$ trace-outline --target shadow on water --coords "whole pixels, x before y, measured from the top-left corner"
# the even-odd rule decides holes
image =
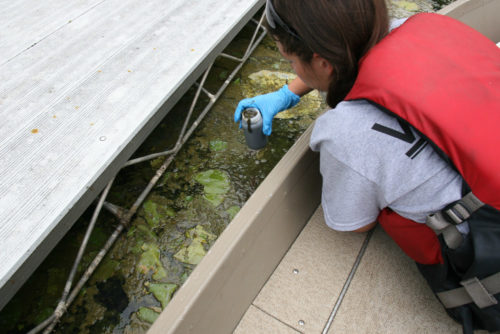
[[[182,149],[135,216],[129,229],[122,234],[55,329],[56,333],[144,333],[182,284],[209,248],[266,176],[297,139],[325,107],[319,95],[311,94],[292,110],[280,114],[273,124],[273,132],[266,147],[259,151],[248,150],[242,132],[233,121],[233,112],[240,99],[275,90],[293,77],[289,64],[281,58],[272,38],[266,37]],[[25,333],[52,314],[59,298],[94,210],[92,205],[80,218],[0,314],[0,333]],[[167,150],[174,146],[197,87],[192,87],[150,135],[132,157],[138,157]],[[122,169],[117,176],[108,199],[112,203],[129,209],[148,183],[165,158],[159,158]],[[115,217],[103,210],[93,232],[77,276],[81,275],[104,244],[118,223]],[[236,65],[233,61],[219,57],[210,73],[206,87],[209,92],[216,92]],[[399,17],[407,16],[414,11],[431,11],[431,1],[394,1],[390,7],[392,16]],[[241,31],[224,52],[242,58],[255,27],[250,24]],[[202,96],[195,109],[194,120],[208,102],[208,98]]]

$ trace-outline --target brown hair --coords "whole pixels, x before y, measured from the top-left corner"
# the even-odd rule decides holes
[[[291,35],[278,25],[272,30],[269,24],[265,24],[271,35],[281,43],[286,53],[296,54],[304,63],[310,63],[314,52],[330,62],[334,69],[332,78],[327,93],[327,102],[332,108],[343,100],[352,87],[358,73],[358,64],[361,58],[388,33],[389,20],[385,0],[272,0],[275,10],[284,22],[300,35],[300,39]]]

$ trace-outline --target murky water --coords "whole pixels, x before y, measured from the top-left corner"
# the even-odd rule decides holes
[[[243,132],[232,122],[234,109],[240,99],[276,89],[294,77],[289,64],[281,58],[273,41],[266,38],[195,132],[164,176],[143,204],[128,230],[123,233],[56,328],[57,333],[144,333],[149,327],[209,248],[245,202],[275,165],[324,107],[320,96],[316,93],[309,94],[292,110],[279,114],[273,125],[273,132],[266,147],[258,152],[246,148]],[[93,211],[90,207],[6,307],[0,313],[0,333],[24,333],[51,315],[57,303]],[[110,202],[128,209],[164,160],[161,158],[124,169],[118,175],[109,197]],[[193,88],[171,111],[133,156],[140,156],[168,149],[174,145],[194,93]],[[117,225],[117,219],[103,211],[98,221],[80,268],[80,273],[87,267]],[[418,11],[433,11],[434,1],[392,1],[390,8],[392,17],[406,17]],[[236,65],[231,60],[217,60],[206,88],[214,93]],[[241,57],[254,30],[247,26],[228,47],[227,53]],[[199,114],[207,100],[202,99],[197,110]]]

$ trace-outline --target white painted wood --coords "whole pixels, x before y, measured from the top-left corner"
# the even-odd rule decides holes
[[[1,59],[11,59],[0,64],[0,215],[0,309],[59,240],[107,182],[119,169],[149,132],[262,4],[264,0],[205,0],[201,1],[177,0],[154,0],[146,1],[128,0],[76,1],[74,7],[62,2],[25,0],[18,3],[4,1],[0,21],[8,20],[14,36],[0,45]],[[21,23],[24,9],[26,15],[39,15],[45,23],[54,22],[44,31],[39,20],[26,19],[27,27],[15,28]],[[38,36],[26,36],[38,31]],[[19,47],[12,44],[17,39]],[[34,40],[36,45],[29,47]]]
[[[20,1],[0,0],[0,21],[2,28],[0,31],[0,64],[3,64],[28,48],[72,21],[103,1],[104,0],[83,0],[73,1],[61,0],[39,1],[26,0]]]

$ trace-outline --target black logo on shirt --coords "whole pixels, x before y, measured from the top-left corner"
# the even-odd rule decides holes
[[[393,129],[387,127],[377,123],[373,125],[372,129],[411,144],[415,143],[406,154],[409,158],[413,159],[420,153],[427,144],[427,142],[425,139],[421,138],[417,140],[410,126],[399,119],[398,118],[398,122],[403,132]]]

